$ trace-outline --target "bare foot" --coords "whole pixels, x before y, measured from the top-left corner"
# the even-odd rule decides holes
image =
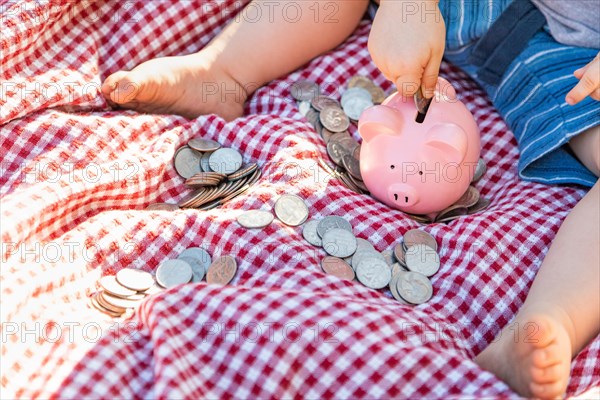
[[[243,115],[243,107],[248,95],[245,89],[224,70],[215,64],[211,56],[202,52],[184,56],[159,58],[144,62],[130,71],[119,71],[109,76],[102,85],[102,93],[109,103],[125,108],[149,113],[176,114],[192,119],[202,115],[214,113],[229,121]]]
[[[507,383],[514,391],[523,396],[545,399],[553,399],[561,396],[565,393],[570,373],[571,353],[571,340],[567,331],[567,327],[557,319],[545,314],[534,314],[520,320],[518,327],[519,336],[517,338],[513,328],[503,330],[502,335],[477,356],[475,361],[483,368],[493,373],[500,379]]]

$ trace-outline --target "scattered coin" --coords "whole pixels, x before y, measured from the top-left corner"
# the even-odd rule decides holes
[[[197,259],[190,257],[183,257],[180,255],[177,259],[188,263],[192,271],[192,282],[196,283],[201,282],[205,275],[206,270],[200,263]]]
[[[418,244],[407,247],[405,257],[405,264],[410,271],[418,272],[428,277],[432,276],[437,273],[440,267],[440,259],[436,250],[425,244]]]
[[[191,279],[193,274],[190,265],[184,261],[171,259],[172,260],[166,260],[161,263],[156,271],[156,279],[159,284],[164,287],[167,288],[173,287],[181,284],[188,283]]]
[[[331,97],[321,95],[313,98],[311,102],[312,107],[317,111],[320,112],[325,108],[328,107],[342,108],[339,102]]]
[[[302,199],[295,195],[286,194],[281,196],[276,202],[274,207],[276,216],[280,221],[289,226],[297,226],[305,222],[309,214],[308,208]]]
[[[345,261],[341,259],[336,257],[329,256],[324,258],[321,262],[321,266],[324,272],[328,274],[336,276],[342,279],[348,280],[352,280],[355,278],[355,274],[353,270]]]
[[[481,157],[478,161],[478,163],[473,177],[472,182],[476,182],[480,180],[485,174],[487,171],[487,166],[485,162]]]
[[[394,248],[394,255],[396,259],[397,262],[402,266],[406,266],[405,256],[405,252],[404,247],[402,243],[398,243]]]
[[[177,151],[175,155],[175,166],[177,173],[181,176],[186,179],[191,177],[200,172],[201,172],[200,160],[202,155],[189,147],[185,146]]]
[[[235,275],[237,271],[237,261],[231,256],[227,255],[219,258],[212,263],[206,275],[206,279],[209,284],[215,284],[226,285],[232,280]]]
[[[410,271],[406,272],[402,271],[397,275],[399,276],[397,285],[400,296],[409,303],[417,305],[427,302],[433,296],[433,288],[428,278],[421,274],[416,272]]]
[[[212,262],[212,259],[209,253],[205,250],[199,247],[192,247],[185,250],[177,257],[178,259],[187,258],[191,258],[195,260],[202,268],[205,275],[209,267]]]
[[[218,150],[222,146],[217,142],[211,139],[199,138],[193,138],[188,142],[188,146],[197,151],[202,153],[207,152],[212,152]]]
[[[323,238],[324,234],[329,230],[338,228],[347,230],[348,232],[352,233],[352,227],[350,223],[342,217],[336,216],[327,216],[320,221],[317,226],[317,232],[320,237]]]
[[[269,225],[273,221],[274,217],[272,213],[267,211],[255,210],[252,210],[245,212],[237,217],[237,222],[242,226],[248,229],[258,229],[263,228]]]
[[[346,114],[350,119],[354,121],[358,121],[363,111],[370,107],[372,107],[374,104],[371,99],[367,99],[360,97],[354,97],[347,100],[343,109]]]
[[[342,108],[345,109],[349,101],[356,99],[362,99],[372,103],[372,97],[369,91],[363,88],[357,87],[353,87],[355,88],[350,88],[345,91],[342,96],[341,101]]]
[[[320,221],[314,219],[309,221],[304,224],[302,232],[304,239],[312,245],[318,247],[322,247],[322,240],[317,231],[317,227]]]
[[[350,81],[348,85],[349,88],[362,88],[367,90],[371,94],[372,102],[376,104],[381,104],[385,99],[385,93],[383,89],[375,84],[372,80],[367,77],[363,76],[354,76]]]
[[[351,262],[352,267],[356,270],[356,269],[362,260],[368,258],[375,258],[380,260],[386,263],[385,257],[379,252],[374,249],[370,250],[365,249],[360,251],[356,251],[352,257]]]
[[[373,289],[380,289],[388,285],[391,279],[391,272],[390,268],[385,261],[374,257],[369,257],[361,260],[355,270],[357,278],[363,285]]]
[[[394,269],[392,269],[392,277],[389,284],[390,291],[393,297],[398,301],[404,304],[409,304],[402,297],[398,291],[398,285],[399,277],[400,279],[399,273],[394,273]]]
[[[355,253],[357,246],[356,239],[352,233],[344,229],[335,228],[326,231],[322,238],[322,246],[329,255],[340,258],[348,257]]]
[[[320,115],[320,120],[324,127],[329,130],[333,132],[342,132],[347,130],[349,126],[350,122],[348,118],[342,109],[332,106],[328,106],[323,109]]]
[[[406,248],[419,244],[424,244],[437,251],[438,247],[437,242],[433,236],[426,232],[422,230],[418,229],[411,229],[404,234],[403,239],[404,244]]]
[[[117,282],[122,285],[132,290],[139,291],[143,291],[149,289],[154,283],[154,279],[151,274],[145,271],[134,269],[129,268],[125,268],[117,272],[116,277]]]
[[[241,154],[237,151],[233,149],[229,148],[222,148],[212,153],[209,160],[209,164],[212,171],[221,173],[227,175],[232,174],[240,169],[242,165],[243,160]]]
[[[305,80],[303,81],[299,81],[295,83],[291,86],[291,94],[293,98],[299,101],[310,101],[315,97],[319,95],[320,91],[319,85],[314,82]]]
[[[352,155],[345,154],[342,159],[343,163],[344,166],[349,174],[358,179],[362,180],[362,178],[360,170],[360,163],[359,159],[357,159]]]
[[[122,297],[126,297],[134,295],[138,292],[128,288],[120,284],[116,279],[115,275],[108,275],[103,277],[99,281],[100,286],[106,291],[116,296]]]
[[[210,172],[212,171],[210,167],[210,158],[212,154],[212,152],[207,152],[203,154],[200,161],[201,168],[203,172]]]

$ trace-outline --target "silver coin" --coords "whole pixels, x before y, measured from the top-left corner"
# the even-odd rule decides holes
[[[374,105],[371,99],[366,99],[362,97],[352,97],[347,100],[343,109],[347,116],[354,121],[358,121],[362,113],[368,108]]]
[[[145,271],[130,268],[126,268],[117,272],[116,277],[118,283],[132,290],[139,291],[143,291],[153,286],[155,282],[153,276],[149,273]]]
[[[391,279],[391,270],[384,260],[372,257],[362,259],[356,268],[356,276],[361,283],[366,286],[373,289],[381,289],[388,285]]]
[[[344,229],[335,228],[327,231],[322,238],[322,246],[329,255],[340,258],[348,257],[355,253],[357,246],[356,239],[352,233]]]
[[[321,220],[312,219],[304,224],[302,233],[305,240],[314,246],[318,247],[322,247],[322,241],[321,237],[317,234],[317,227],[320,221]]]
[[[363,88],[356,87],[348,89],[344,92],[342,96],[341,101],[342,108],[345,108],[348,101],[355,98],[361,98],[368,101],[372,102],[372,96],[370,92]]]
[[[111,305],[117,307],[125,309],[129,308],[133,308],[140,304],[141,300],[137,300],[127,299],[115,296],[112,295],[105,291],[99,292],[102,297],[102,299]]]
[[[357,238],[357,252],[361,251],[366,250],[376,251],[373,245],[367,240],[361,238]]]
[[[433,288],[429,279],[425,276],[419,273],[411,271],[406,272],[402,271],[398,275],[399,278],[397,284],[398,292],[403,299],[409,303],[417,305],[427,302],[433,296]]]
[[[472,182],[476,182],[480,180],[485,174],[487,171],[487,166],[485,162],[481,157],[478,161],[478,163],[473,177]]]
[[[213,172],[211,168],[210,167],[210,157],[212,154],[212,152],[207,152],[203,154],[200,160],[200,162],[201,168],[203,172]]]
[[[336,216],[327,216],[321,220],[317,226],[317,233],[322,239],[324,235],[328,230],[337,228],[346,230],[352,233],[352,227],[350,223],[342,217]]]
[[[263,228],[271,224],[274,218],[273,214],[271,212],[259,210],[251,210],[243,213],[237,217],[237,222],[243,227],[249,229],[258,229]]]
[[[209,160],[210,169],[215,172],[218,172],[227,175],[232,174],[241,168],[243,161],[241,154],[237,151],[233,149],[229,148],[222,148],[212,153]]]
[[[183,261],[189,264],[192,270],[192,282],[196,283],[202,281],[204,277],[206,272],[203,266],[199,263],[197,259],[189,257],[178,257],[178,261],[179,260]]]
[[[294,83],[291,87],[290,91],[293,98],[299,101],[309,101],[320,94],[320,88],[318,84],[312,81],[303,80]]]
[[[276,202],[274,208],[276,216],[280,221],[289,226],[299,226],[307,220],[309,213],[308,207],[299,196],[286,194],[281,196]]]
[[[435,250],[437,250],[438,247],[436,239],[430,234],[422,230],[418,229],[411,229],[404,234],[403,238],[403,242],[405,250],[409,247],[418,244],[423,244],[427,245]]]
[[[436,250],[424,244],[417,244],[407,248],[405,255],[405,261],[407,268],[411,271],[418,272],[428,277],[429,277],[437,273],[440,267],[440,258]]]
[[[175,259],[163,261],[156,270],[156,280],[162,287],[169,288],[178,285],[190,282],[193,274],[192,269],[188,263],[184,261]]]
[[[408,304],[401,296],[398,291],[398,283],[400,278],[399,274],[394,274],[392,271],[392,277],[389,284],[390,291],[393,297],[398,301],[404,304]]]
[[[183,251],[178,257],[178,259],[187,257],[195,259],[199,263],[203,269],[205,275],[208,269],[212,262],[212,259],[209,253],[205,250],[199,247],[192,247]]]
[[[372,250],[365,249],[363,250],[357,250],[353,256],[352,257],[351,266],[356,270],[357,267],[364,258],[376,258],[387,263],[384,256],[379,252],[374,249]]]
[[[332,106],[328,106],[322,110],[319,116],[320,117],[320,121],[324,127],[330,131],[335,132],[343,132],[347,130],[350,124],[348,117],[343,110]]]
[[[115,275],[108,275],[101,278],[98,282],[103,289],[108,292],[116,296],[121,297],[127,297],[135,295],[137,291],[128,288],[120,284],[116,279]]]
[[[390,249],[384,250],[381,254],[384,258],[387,264],[391,268],[392,265],[394,264],[395,260],[393,251]]]
[[[311,108],[311,102],[309,101],[299,101],[298,104],[299,111],[305,118]]]
[[[202,155],[189,147],[185,146],[177,151],[174,162],[177,173],[184,178],[187,179],[195,175],[200,172],[202,172],[200,164],[200,160]]]

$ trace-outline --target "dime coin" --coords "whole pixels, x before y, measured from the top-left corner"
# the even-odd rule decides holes
[[[432,276],[437,273],[440,267],[440,259],[436,250],[425,244],[418,244],[407,247],[405,258],[406,267],[411,271],[418,272],[428,277]]]
[[[193,138],[188,142],[188,146],[197,151],[202,152],[212,152],[221,148],[221,145],[217,142],[213,140],[201,138]]]
[[[179,210],[179,206],[177,204],[165,203],[153,203],[155,204],[150,204],[146,209],[146,210],[151,211],[174,211]]]
[[[175,168],[178,174],[182,177],[186,179],[191,177],[200,172],[201,172],[200,161],[202,155],[197,152],[189,147],[185,146],[177,151],[175,158]]]
[[[428,278],[421,274],[416,272],[409,271],[407,272],[400,272],[397,285],[400,296],[406,301],[412,304],[418,305],[427,302],[432,297],[433,291],[432,285]]]
[[[204,277],[206,272],[205,268],[201,265],[197,259],[189,257],[181,257],[181,254],[177,259],[188,263],[192,270],[192,282],[196,283],[201,282]]]
[[[182,284],[187,283],[191,280],[193,274],[190,265],[184,261],[180,260],[172,260],[164,260],[156,270],[156,279],[159,284],[164,287],[167,288]]]
[[[192,247],[183,251],[178,257],[178,259],[185,258],[191,258],[197,261],[200,265],[204,271],[205,275],[212,261],[210,254],[205,250],[199,247]]]
[[[100,286],[106,291],[116,296],[121,297],[126,297],[131,296],[136,294],[138,292],[125,287],[117,282],[115,275],[108,275],[103,277],[99,281]]]
[[[317,226],[317,232],[320,237],[323,238],[324,234],[329,230],[338,228],[347,230],[348,232],[352,233],[352,227],[350,223],[342,217],[336,216],[327,216],[320,221]]]
[[[344,229],[335,228],[326,231],[322,238],[322,246],[329,255],[340,258],[348,257],[355,253],[357,246],[356,239],[352,233]]]
[[[321,266],[324,272],[328,274],[336,276],[339,278],[347,280],[353,280],[355,276],[353,269],[343,260],[339,258],[329,256],[324,258],[321,262]]]
[[[227,175],[232,174],[240,169],[243,161],[241,154],[237,151],[233,149],[229,148],[222,148],[212,153],[209,160],[210,170],[221,173]]]
[[[269,225],[273,221],[274,217],[272,213],[267,211],[255,210],[252,210],[245,212],[237,217],[237,222],[243,227],[249,229],[256,229],[263,228]]]
[[[437,251],[438,247],[437,243],[434,237],[428,233],[419,229],[411,229],[404,234],[403,241],[406,249],[407,248],[414,245],[423,244],[427,245]]]
[[[385,261],[377,258],[369,257],[361,260],[355,270],[357,278],[363,285],[373,289],[380,289],[388,285],[391,279],[391,272],[390,268]]]
[[[154,283],[154,279],[151,274],[145,271],[134,269],[129,268],[125,268],[117,272],[116,277],[117,282],[122,285],[132,290],[138,291],[142,291],[146,290],[151,287]]]
[[[298,226],[305,222],[309,214],[308,208],[302,199],[295,195],[286,194],[281,196],[276,202],[274,207],[276,216],[280,221],[289,226]]]
[[[235,259],[231,256],[227,255],[219,258],[212,263],[206,275],[206,279],[209,284],[215,284],[226,285],[232,280],[235,275],[237,271],[237,263]]]
[[[312,81],[304,80],[292,84],[290,91],[293,98],[299,101],[309,101],[320,94],[320,88],[318,84]]]
[[[320,120],[324,127],[329,130],[333,132],[342,132],[347,130],[349,126],[350,122],[347,116],[342,109],[335,107],[330,106],[323,109],[320,115]]]
[[[304,224],[302,233],[305,240],[314,246],[318,247],[322,247],[322,241],[320,237],[317,232],[317,227],[320,221],[321,220],[312,219]]]

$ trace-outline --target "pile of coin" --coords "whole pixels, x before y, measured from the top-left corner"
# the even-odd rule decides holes
[[[196,246],[185,250],[175,259],[171,259],[161,262],[154,276],[150,273],[145,271],[129,268],[122,269],[115,275],[108,275],[101,278],[98,282],[99,290],[90,297],[90,304],[96,309],[112,317],[120,317],[124,314],[132,311],[148,296],[159,293],[166,289],[182,284],[193,282],[200,282],[206,277],[207,283],[226,285],[232,280],[237,271],[237,262],[231,255],[222,256],[213,261],[209,253],[203,249]]]
[[[349,134],[347,130],[351,122],[356,122],[362,112],[367,108],[384,101],[385,93],[368,78],[363,76],[355,76],[349,81],[347,90],[343,94],[340,102],[333,98],[321,95],[320,85],[310,81],[300,81],[291,86],[291,94],[297,101],[299,109],[325,141],[329,157],[336,166],[332,168],[325,160],[319,159],[319,165],[331,176],[338,179],[348,188],[359,194],[370,194],[363,181],[360,168],[360,155],[361,145]],[[490,204],[489,200],[482,198],[476,188],[471,186],[463,196],[454,204],[443,210],[434,218],[427,215],[412,214],[406,213],[411,219],[423,224],[438,222],[448,223],[462,216],[473,214],[486,209]],[[432,99],[423,98],[422,92],[418,91],[415,97],[415,103],[420,113],[425,115]],[[481,179],[487,170],[485,161],[480,158],[472,182],[476,182]]]
[[[158,203],[149,205],[146,210],[165,210],[172,211],[181,208],[193,208],[203,210],[209,210],[222,205],[245,192],[259,180],[261,172],[256,163],[243,166],[242,154],[232,148],[222,148],[218,142],[209,139],[195,138],[189,141],[187,145],[178,149],[175,154],[174,162],[177,173],[186,179],[186,185],[195,189],[177,204],[165,203]]]
[[[404,303],[414,305],[426,302],[433,296],[433,288],[428,278],[439,270],[440,262],[435,238],[422,230],[409,230],[404,236],[404,240],[393,248],[382,253],[378,252],[368,240],[355,237],[350,223],[340,216],[329,216],[322,219],[312,219],[304,224],[302,233],[305,240],[313,246],[322,247],[328,255],[320,262],[323,271],[343,279],[352,280],[356,279],[365,286],[375,289],[389,288],[394,298]]]

